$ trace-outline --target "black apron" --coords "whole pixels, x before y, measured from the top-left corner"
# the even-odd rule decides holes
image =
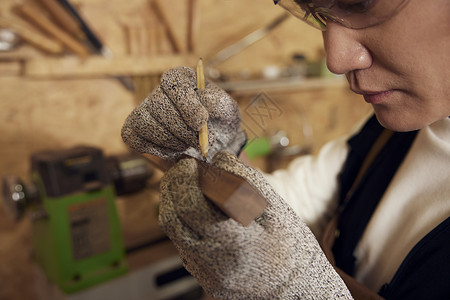
[[[350,152],[339,178],[340,184],[340,199],[339,216],[336,220],[337,236],[330,245],[335,266],[350,276],[354,275],[355,263],[354,251],[369,221],[385,191],[410,148],[418,132],[393,133],[372,161],[362,177],[358,181],[356,188],[352,186],[365,159],[384,129],[373,116],[365,125],[358,134],[349,139]],[[450,299],[450,218],[449,217],[425,236],[409,253],[396,272],[391,282],[384,285],[379,292],[379,295],[387,299]],[[351,196],[348,195],[351,188]]]

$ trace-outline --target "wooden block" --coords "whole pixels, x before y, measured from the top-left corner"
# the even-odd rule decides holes
[[[204,195],[222,210],[225,214],[244,226],[248,226],[251,222],[262,214],[267,204],[266,199],[252,186],[243,178],[211,165],[205,162],[196,159],[199,169],[199,180],[200,186]],[[167,171],[174,163],[166,161],[152,155],[146,154],[142,155],[150,160],[156,167],[163,171]]]
[[[248,226],[253,220],[261,215],[268,203],[263,196],[243,178],[201,161],[197,160],[199,168],[199,180],[202,191],[204,195],[220,208],[225,214],[244,226]]]

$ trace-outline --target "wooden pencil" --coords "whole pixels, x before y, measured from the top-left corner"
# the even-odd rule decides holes
[[[201,152],[204,159],[206,159],[209,148],[208,133],[207,122],[205,122],[205,123],[199,132],[199,143]],[[205,81],[203,65],[202,59],[200,58],[198,62],[196,71],[197,75],[197,90],[200,90],[205,89]]]

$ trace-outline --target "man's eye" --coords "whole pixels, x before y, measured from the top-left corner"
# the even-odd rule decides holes
[[[337,6],[341,9],[346,11],[350,13],[364,13],[368,11],[369,9],[373,7],[375,1],[373,0],[359,1],[361,0],[346,0],[348,1],[342,0],[344,1],[338,1]]]

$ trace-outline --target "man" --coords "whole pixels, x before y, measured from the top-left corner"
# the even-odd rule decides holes
[[[212,148],[208,161],[221,168],[244,177],[259,190],[269,203],[263,215],[247,227],[243,227],[226,217],[204,198],[198,185],[196,161],[183,159],[167,172],[161,183],[160,223],[177,248],[186,267],[213,296],[225,299],[329,299],[335,298],[450,299],[448,283],[450,272],[450,187],[449,183],[450,149],[450,60],[448,56],[450,49],[450,0],[383,0],[373,1],[281,0],[276,2],[298,17],[323,31],[328,67],[334,73],[346,75],[351,89],[373,106],[375,114],[349,138],[335,140],[326,145],[317,157],[304,156],[296,160],[286,169],[264,177],[258,172],[244,165],[228,152],[237,154],[245,139],[239,130],[240,118],[235,103],[221,90],[209,81],[205,90],[195,92],[195,72],[186,68],[172,69],[162,76],[161,85],[126,120],[122,133],[125,142],[139,152],[154,154],[166,159],[176,159],[184,151],[198,156],[197,132],[207,120]],[[322,239],[321,248],[304,221]]]

